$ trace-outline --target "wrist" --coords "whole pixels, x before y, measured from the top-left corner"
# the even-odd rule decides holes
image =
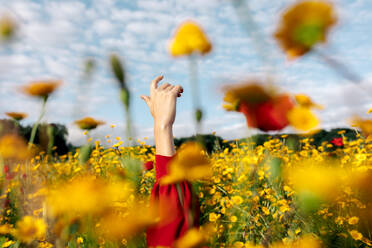
[[[167,123],[169,124],[159,123],[155,122],[154,126],[154,130],[161,131],[167,131],[172,130],[173,126],[174,125]]]
[[[158,155],[169,156],[173,156],[175,153],[173,138],[173,136],[172,125],[164,125],[157,123],[154,126],[154,136],[155,140],[156,154]]]

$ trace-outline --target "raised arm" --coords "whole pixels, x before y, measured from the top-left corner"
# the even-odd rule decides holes
[[[173,124],[175,120],[176,114],[176,105],[177,97],[180,97],[184,89],[179,85],[174,86],[168,83],[164,83],[160,86],[158,86],[159,82],[163,79],[163,76],[159,76],[153,80],[150,85],[150,96],[141,95],[141,98],[145,101],[149,108],[154,120],[154,132],[156,152],[157,155],[168,156],[173,156],[175,153],[173,137]]]

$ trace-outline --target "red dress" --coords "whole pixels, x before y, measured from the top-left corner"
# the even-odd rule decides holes
[[[187,232],[188,229],[199,225],[199,221],[200,211],[199,204],[194,193],[193,193],[191,184],[188,182],[179,182],[183,198],[184,208],[182,205],[178,196],[176,184],[164,185],[159,185],[159,179],[167,174],[167,166],[169,162],[173,157],[164,156],[160,155],[156,155],[155,158],[156,176],[156,180],[152,190],[150,204],[153,204],[156,200],[162,206],[166,206],[169,211],[168,215],[170,220],[161,222],[154,226],[147,229],[147,247],[152,247],[161,246],[172,247],[173,242],[178,239]],[[188,219],[189,211],[193,210],[194,220],[192,225]]]

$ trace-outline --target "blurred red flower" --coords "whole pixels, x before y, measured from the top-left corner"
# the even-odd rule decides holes
[[[223,106],[227,111],[237,111],[243,113],[246,118],[247,126],[257,128],[263,131],[274,131],[281,130],[290,124],[287,117],[288,112],[294,107],[294,103],[288,94],[277,94],[275,89],[271,87],[265,87],[255,81],[249,81],[246,83],[234,85],[230,85],[225,88],[225,95],[224,99],[225,103]]]
[[[339,138],[334,138],[329,142],[331,143],[335,146],[340,147],[344,145],[343,140],[340,136]]]
[[[241,102],[239,105],[238,111],[244,114],[246,118],[248,126],[257,128],[263,131],[272,131],[281,130],[286,127],[289,123],[287,118],[287,114],[290,109],[294,106],[293,103],[288,95],[281,95],[274,98],[259,104],[249,104],[245,102]]]

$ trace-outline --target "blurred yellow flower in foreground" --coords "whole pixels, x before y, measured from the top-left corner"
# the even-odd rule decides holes
[[[318,104],[314,103],[310,97],[304,94],[296,94],[295,97],[296,101],[300,106],[308,108],[312,108],[323,109],[323,106]]]
[[[327,34],[331,26],[332,26],[338,21],[333,9],[332,5],[324,1],[316,0],[310,1],[302,1],[289,8],[282,16],[281,22],[274,35],[282,48],[285,51],[289,58],[294,58],[302,55],[310,51],[315,44],[319,42],[325,42]]]
[[[322,247],[322,244],[320,240],[314,236],[310,234],[309,234],[307,235],[306,235],[297,240],[292,241],[287,243],[275,243],[272,245],[269,246],[272,248],[318,248]]]
[[[97,227],[97,231],[106,238],[110,240],[120,240],[124,238],[129,239],[143,231],[148,227],[157,223],[161,219],[157,215],[155,210],[148,207],[143,204],[136,202],[132,208],[128,209],[124,212],[117,212],[111,211],[105,214],[101,219]]]
[[[16,28],[16,24],[9,16],[5,16],[0,18],[0,40],[8,40],[12,38],[14,36]]]
[[[4,224],[0,225],[0,234],[7,234],[13,231],[13,228],[9,225],[11,224]]]
[[[297,165],[295,168],[291,168],[286,171],[286,176],[288,180],[292,183],[295,190],[298,194],[305,193],[310,193],[314,194],[324,200],[331,200],[335,199],[342,190],[341,186],[345,186],[349,182],[348,180],[346,171],[338,167],[329,167],[326,163],[320,164],[310,160],[302,161],[301,165]]]
[[[250,243],[245,243],[238,241],[239,242],[235,242],[232,247],[233,248],[263,248],[263,246],[261,245],[257,245]]]
[[[24,160],[31,157],[32,153],[27,147],[26,141],[22,138],[14,134],[7,134],[0,138],[0,156],[4,159],[11,159]]]
[[[205,178],[211,176],[212,172],[211,163],[208,157],[207,157],[203,148],[201,145],[195,142],[189,142],[182,145],[177,152],[174,158],[170,162],[168,169],[169,173],[160,180],[160,184],[168,184],[175,183],[186,180],[192,181]]]
[[[21,220],[16,223],[16,228],[13,233],[18,239],[23,241],[24,242],[29,243],[36,239],[43,239],[45,236],[47,226],[43,219],[37,218],[30,216],[24,216]]]
[[[372,120],[359,118],[360,117],[356,117],[351,121],[351,125],[358,128],[362,131],[364,135],[368,136],[372,134]]]
[[[22,91],[23,89],[23,92],[31,96],[46,98],[52,93],[60,86],[61,82],[62,81],[52,80],[47,80],[45,81],[39,81],[31,82],[30,84],[23,86]]]
[[[25,119],[28,115],[26,113],[20,112],[6,112],[5,114],[9,117],[17,121],[19,121]]]
[[[105,122],[97,120],[91,117],[85,117],[85,118],[75,121],[74,123],[79,126],[80,129],[87,130],[91,130],[96,128],[97,126],[105,124]]]
[[[199,230],[199,228],[193,228],[189,230],[188,230],[186,234],[179,239],[175,241],[174,246],[176,248],[193,248],[204,247],[202,246],[206,243],[208,236],[202,231],[204,230]]]
[[[289,111],[287,115],[290,125],[296,129],[303,131],[307,131],[312,129],[319,125],[319,121],[318,119],[308,108],[300,106],[295,106]]]
[[[176,32],[175,36],[173,38],[170,43],[170,52],[172,56],[179,56],[190,55],[195,52],[197,52],[203,55],[211,51],[212,46],[206,35],[198,24],[192,21],[186,21],[181,24]]]
[[[108,184],[102,180],[89,176],[84,177],[79,177],[74,179],[70,182],[64,183],[55,189],[50,191],[48,195],[47,202],[53,215],[65,214],[66,215],[72,216],[84,214],[97,214],[111,207],[113,207],[115,202],[124,201],[132,190],[131,185],[125,182],[119,182]]]

